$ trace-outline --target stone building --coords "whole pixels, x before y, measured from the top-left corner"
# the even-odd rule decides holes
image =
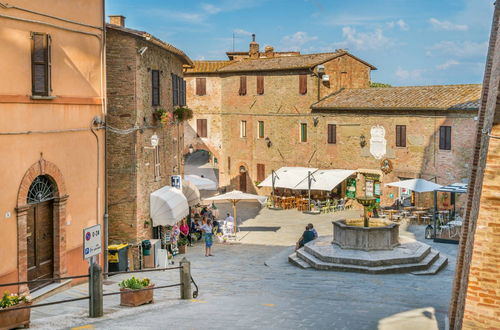
[[[472,155],[469,146],[474,131],[481,86],[477,85],[370,88],[370,72],[377,68],[343,50],[327,53],[302,55],[297,53],[273,53],[272,48],[266,47],[267,52],[259,52],[257,42],[251,41],[247,57],[241,52],[228,53],[229,61],[195,61],[195,67],[186,69],[187,97],[195,115],[185,130],[186,147],[210,150],[218,160],[220,186],[266,194],[270,189],[257,187],[257,183],[282,166],[298,166],[337,169],[358,169],[357,194],[363,194],[368,186],[369,194],[381,194],[382,204],[393,203],[399,192],[395,188],[385,189],[382,184],[400,179],[421,177],[427,179],[434,179],[443,184],[459,182],[467,178],[468,165]],[[443,145],[439,146],[441,131],[443,135]]]
[[[183,173],[182,147],[183,143],[183,124],[172,119],[172,111],[179,106],[186,105],[185,86],[183,78],[183,65],[191,66],[192,62],[186,54],[173,46],[154,37],[146,32],[135,30],[125,27],[125,16],[111,16],[106,28],[106,44],[108,109],[107,124],[108,129],[107,142],[107,162],[109,214],[109,231],[110,243],[129,243],[133,244],[152,237],[152,227],[150,221],[150,193],[170,184],[171,175]],[[162,122],[159,116],[162,112],[169,122]]]
[[[451,302],[449,310],[450,329],[500,329],[500,192],[500,77],[500,3],[496,1],[489,44],[489,48],[483,84],[484,88],[482,94],[477,129],[475,133],[475,143],[472,147],[473,154],[466,212],[464,222],[457,260],[456,270]]]
[[[0,199],[1,218],[0,225],[0,283],[53,278],[87,273],[88,263],[83,259],[82,232],[84,228],[103,223],[104,207],[104,124],[105,108],[104,36],[103,30],[104,4],[102,0],[48,1],[22,1],[14,0],[0,7],[0,57],[5,64],[0,67],[0,150],[3,156],[0,162],[0,177],[2,184]],[[52,289],[62,284],[49,282],[29,284],[30,292],[47,283]],[[25,285],[18,287],[3,287],[1,291],[24,292],[29,288]]]

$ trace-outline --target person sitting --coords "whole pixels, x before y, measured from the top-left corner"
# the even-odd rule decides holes
[[[187,224],[185,218],[184,220],[183,218],[182,223],[179,229],[180,229],[180,237],[184,238],[188,238],[187,239],[189,243],[189,246],[192,246],[192,238],[190,234],[190,229],[188,225]]]
[[[318,238],[318,234],[315,228],[314,228],[312,223],[309,223],[308,225],[310,232],[311,230],[314,234],[314,239]]]
[[[305,227],[305,230],[300,238],[296,244],[296,249],[294,250],[298,250],[299,249],[309,242],[315,239],[314,232],[310,230],[309,225]]]

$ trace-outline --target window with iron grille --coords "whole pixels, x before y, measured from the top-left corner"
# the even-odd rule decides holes
[[[265,134],[264,127],[264,121],[258,121],[258,137],[261,139],[263,139]]]
[[[336,144],[336,125],[334,124],[328,124],[327,128],[328,132],[327,131],[328,137],[327,141],[328,143],[329,144]]]
[[[406,125],[396,125],[396,147],[406,147]]]
[[[151,71],[152,75],[152,106],[156,106],[160,105],[160,74],[159,70],[153,70]]]
[[[300,126],[300,141],[303,142],[307,142],[307,123],[301,123]]]
[[[32,72],[32,95],[43,96],[49,96],[51,93],[51,39],[50,35],[44,33],[32,32],[32,52],[31,56]]]
[[[451,150],[451,126],[440,126],[439,146],[439,149],[444,150]]]

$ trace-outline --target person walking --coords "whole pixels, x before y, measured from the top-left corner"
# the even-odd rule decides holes
[[[213,256],[211,252],[212,252],[211,247],[212,249],[213,241],[213,231],[212,220],[207,218],[206,223],[205,223],[198,228],[203,232],[203,236],[205,241],[205,255],[206,257],[211,256]]]
[[[234,229],[234,218],[229,214],[231,213],[227,213],[227,217],[226,217],[224,225],[226,229],[226,231],[231,233],[231,235],[235,234]]]

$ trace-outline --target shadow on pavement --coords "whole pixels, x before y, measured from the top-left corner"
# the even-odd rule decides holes
[[[240,226],[239,229],[241,231],[257,231],[255,232],[262,231],[271,231],[275,232],[279,230],[282,227],[274,227],[256,226],[253,227],[249,226]]]

